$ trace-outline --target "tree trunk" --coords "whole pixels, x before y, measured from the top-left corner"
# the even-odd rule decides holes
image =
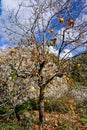
[[[44,88],[42,87],[40,87],[40,91],[39,100],[39,118],[40,124],[41,126],[44,122],[44,91],[43,93]]]
[[[18,109],[16,105],[15,110],[15,114],[18,121],[20,121],[20,117],[18,113]]]

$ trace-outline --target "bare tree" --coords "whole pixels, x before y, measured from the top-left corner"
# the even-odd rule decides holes
[[[69,69],[69,65],[68,61],[70,53],[76,50],[77,52],[78,48],[82,47],[86,48],[87,44],[87,35],[86,37],[87,31],[87,24],[85,20],[81,17],[84,15],[84,11],[86,10],[87,5],[84,5],[85,1],[80,3],[76,1],[68,0],[47,0],[49,1],[43,0],[24,0],[19,3],[16,9],[7,12],[7,16],[8,20],[3,22],[1,28],[7,35],[11,42],[17,42],[18,45],[26,46],[26,45],[31,47],[31,56],[31,60],[34,64],[32,68],[28,70],[25,70],[25,68],[21,73],[20,68],[24,69],[22,68],[23,59],[20,58],[20,62],[18,62],[19,65],[12,66],[12,64],[8,64],[11,68],[12,71],[13,69],[17,78],[26,79],[28,76],[31,80],[31,78],[36,81],[38,85],[40,90],[39,99],[39,117],[40,123],[41,125],[44,121],[44,91],[48,84],[56,77],[62,77],[62,76],[67,74],[67,72]],[[45,71],[45,68],[52,59],[48,58],[50,57],[49,50],[53,48],[56,48],[56,62],[55,64],[54,59],[52,63],[57,66],[56,67],[53,74],[49,76],[49,72]],[[66,48],[69,47],[69,51],[67,53]],[[74,9],[74,5],[76,8],[78,9]],[[25,12],[23,11],[26,10]],[[13,53],[15,52],[10,52]]]

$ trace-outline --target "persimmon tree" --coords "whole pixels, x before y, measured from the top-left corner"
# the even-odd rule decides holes
[[[44,121],[44,97],[46,88],[51,81],[56,77],[62,77],[63,75],[67,75],[67,71],[68,72],[70,67],[69,64],[70,56],[71,58],[70,53],[76,50],[76,51],[82,47],[86,48],[87,42],[87,36],[86,38],[87,30],[87,25],[86,21],[82,18],[86,9],[85,0],[84,2],[68,0],[47,0],[49,1],[43,0],[34,0],[26,1],[24,0],[19,3],[16,9],[15,8],[11,11],[6,10],[8,20],[3,22],[1,28],[2,30],[8,37],[11,43],[17,43],[18,49],[11,49],[10,52],[10,57],[5,61],[2,63],[6,62],[8,65],[8,69],[7,80],[5,77],[5,80],[10,81],[6,83],[8,84],[13,81],[13,84],[9,84],[9,89],[11,85],[13,85],[13,89],[16,89],[16,87],[22,88],[19,93],[16,93],[17,90],[12,91],[10,94],[15,93],[12,95],[16,96],[16,99],[25,93],[26,92],[24,91],[29,89],[28,83],[30,84],[31,81],[34,81],[34,83],[37,83],[37,87],[39,87],[39,117],[40,123],[41,125]],[[24,47],[26,51],[26,55],[23,53]],[[51,74],[50,70],[54,71]],[[67,51],[67,48],[69,48],[69,51]],[[23,12],[26,10],[27,13]],[[4,69],[1,66],[2,70]],[[27,82],[26,79],[27,79],[29,80]],[[25,85],[23,82],[25,81]]]

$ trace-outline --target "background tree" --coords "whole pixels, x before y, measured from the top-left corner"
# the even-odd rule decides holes
[[[44,121],[44,98],[45,90],[48,84],[56,77],[62,77],[63,75],[67,75],[67,71],[69,71],[69,65],[68,60],[70,56],[69,54],[74,51],[78,49],[76,48],[82,47],[86,48],[87,42],[86,36],[87,32],[87,24],[85,20],[81,19],[86,8],[85,1],[73,1],[73,2],[70,0],[66,1],[60,0],[59,1],[55,0],[56,1],[48,0],[49,1],[44,0],[40,0],[34,1],[35,0],[29,1],[22,1],[18,4],[17,8],[10,11],[6,10],[7,12],[7,21],[4,20],[1,27],[2,31],[5,32],[12,43],[14,42],[18,44],[19,49],[16,51],[13,49],[10,54],[12,57],[11,61],[9,56],[9,61],[6,61],[8,65],[8,69],[7,79],[5,77],[5,79],[9,81],[9,83],[11,79],[13,82],[13,89],[15,84],[17,85],[17,81],[21,81],[19,86],[23,86],[25,91],[26,87],[25,87],[21,84],[23,80],[24,79],[29,78],[28,83],[32,80],[33,80],[38,84],[39,88],[39,115],[40,123],[41,125]],[[30,61],[31,65],[24,68],[24,61],[27,65],[27,57],[21,54],[20,53],[21,50],[23,53],[23,46],[28,48],[30,52]],[[50,71],[45,69],[52,61],[53,67],[52,64],[50,69],[52,69],[54,73],[51,75]],[[56,48],[55,52],[56,58],[54,55],[50,56],[49,52],[53,50]],[[67,46],[69,49],[68,53],[66,50]],[[28,11],[28,13],[23,12],[24,10]],[[21,90],[19,94],[19,97],[22,92]],[[16,62],[13,63],[13,62],[16,58]],[[19,59],[17,55],[19,55]],[[10,74],[11,78],[9,76]]]
[[[80,56],[79,54],[74,57],[73,62],[75,64],[70,65],[72,66],[71,72],[71,76],[74,80],[75,82],[79,84],[83,87],[86,87],[87,82],[86,81],[86,74],[87,76],[86,72],[87,74],[86,68],[87,70],[87,65],[86,60],[87,56],[87,52],[84,52],[83,54],[82,52]],[[76,58],[75,59],[75,57],[76,57]]]

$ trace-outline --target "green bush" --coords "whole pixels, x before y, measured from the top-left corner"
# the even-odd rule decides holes
[[[25,112],[27,110],[32,110],[32,107],[30,103],[28,102],[24,102],[24,103],[16,105],[15,109],[17,113],[20,113],[18,114]]]
[[[7,124],[0,125],[0,130],[14,130],[19,129],[19,125],[17,124],[5,123]]]
[[[86,125],[87,127],[87,119],[85,118],[80,119],[79,121],[82,125]]]
[[[6,106],[2,106],[0,109],[0,115],[2,115],[6,113],[7,109],[7,107]]]

